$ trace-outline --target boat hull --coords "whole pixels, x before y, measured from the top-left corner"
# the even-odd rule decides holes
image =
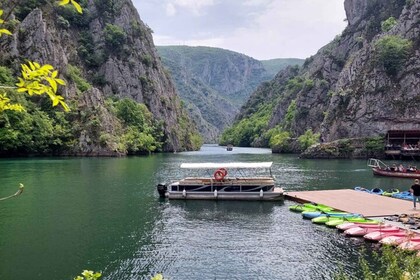
[[[204,192],[196,191],[186,192],[170,191],[165,194],[169,199],[180,200],[237,200],[260,201],[271,201],[280,200],[284,199],[283,192],[283,188],[275,188],[271,191],[261,192],[215,192]]]
[[[414,172],[407,172],[389,171],[378,168],[372,168],[372,171],[374,175],[391,177],[408,178],[415,178],[420,179],[420,173]]]

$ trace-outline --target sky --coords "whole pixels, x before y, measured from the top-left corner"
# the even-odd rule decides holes
[[[323,46],[331,41],[344,30],[347,24],[344,8],[344,0],[132,0],[143,22],[152,29],[154,42],[156,46],[169,45],[206,46],[226,49],[245,54],[259,60],[278,58],[306,58],[314,54]]]

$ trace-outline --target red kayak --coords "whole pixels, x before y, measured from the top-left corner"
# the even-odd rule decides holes
[[[378,223],[360,223],[356,222],[354,223],[348,222],[350,223],[344,223],[336,226],[336,228],[342,231],[355,227],[372,228],[376,228],[389,227],[392,225],[388,224],[382,224],[382,225]]]
[[[383,226],[381,227],[374,228],[370,227],[364,228],[360,227],[356,227],[350,228],[344,231],[345,235],[349,236],[360,237],[361,237],[367,234],[375,231],[388,232],[399,232],[401,229],[397,227],[392,226],[384,227]]]
[[[377,242],[386,237],[390,236],[401,237],[405,237],[409,236],[409,232],[408,234],[407,231],[401,229],[400,231],[395,232],[391,232],[377,231],[371,232],[363,236],[366,240],[370,241]]]
[[[411,241],[406,241],[397,246],[399,247],[398,248],[406,250],[412,250],[412,251],[416,250],[420,250],[420,241],[416,241],[410,240]]]
[[[417,234],[412,237],[408,236],[403,237],[393,236],[389,236],[385,237],[379,241],[381,244],[388,245],[397,246],[404,242],[409,241],[420,242],[420,235]]]

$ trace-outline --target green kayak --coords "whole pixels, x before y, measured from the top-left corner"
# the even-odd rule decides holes
[[[316,224],[325,224],[328,222],[334,223],[349,221],[354,222],[363,221],[367,220],[363,217],[359,216],[352,217],[334,216],[321,216],[311,219],[312,222]]]
[[[320,204],[306,203],[302,204],[300,204],[289,206],[289,210],[295,212],[314,211],[322,211],[326,212],[333,211],[334,209],[328,206]]]
[[[340,219],[332,220],[331,220],[325,223],[328,227],[335,227],[338,225],[348,222],[353,222],[367,224],[378,224],[379,222],[379,221],[368,219],[361,217],[357,218],[350,218],[339,220]]]

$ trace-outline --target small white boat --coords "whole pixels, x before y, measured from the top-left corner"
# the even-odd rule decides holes
[[[187,177],[177,181],[167,184],[158,184],[157,189],[161,197],[165,197],[171,199],[192,199],[215,200],[276,200],[283,199],[283,189],[275,186],[275,179],[271,172],[272,162],[232,162],[230,163],[185,163],[181,164],[180,168],[206,172],[208,176]],[[248,175],[252,170],[252,176]]]

